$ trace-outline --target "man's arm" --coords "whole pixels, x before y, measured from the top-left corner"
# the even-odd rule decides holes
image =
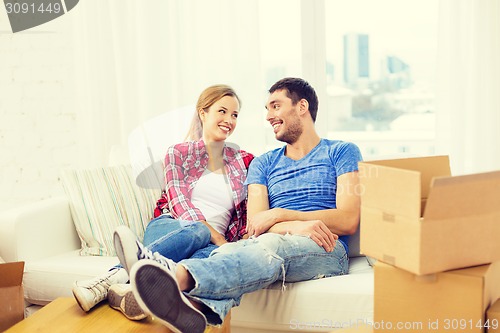
[[[331,209],[311,211],[306,212],[279,208],[269,209],[266,186],[260,185],[249,185],[249,210],[250,208],[250,202],[256,199],[264,192],[266,205],[260,204],[261,210],[257,209],[249,213],[249,224],[251,224],[250,235],[254,234],[258,235],[268,231],[280,233],[292,232],[292,229],[296,227],[296,224],[305,221],[319,220],[323,222],[330,231],[338,235],[347,235],[355,233],[359,223],[360,209],[360,194],[358,172],[351,172],[340,175],[337,179],[336,209]],[[255,191],[251,197],[251,187],[256,186]],[[264,201],[261,197],[260,202]],[[286,224],[282,225],[284,221]]]
[[[302,235],[310,238],[320,246],[324,247],[326,251],[331,252],[334,248],[336,239],[339,237],[331,232],[325,224],[321,220],[301,221],[279,221],[273,217],[277,211],[276,209],[269,209],[268,193],[266,185],[254,184],[248,185],[248,194],[247,215],[248,219],[247,226],[247,235],[252,236],[257,236],[263,233],[268,232],[283,234],[289,233],[296,235]],[[265,226],[263,225],[271,225],[272,228]]]
[[[275,214],[275,218],[280,222],[294,220],[322,220],[332,232],[338,235],[350,235],[355,233],[359,225],[360,211],[360,197],[359,178],[357,172],[350,172],[342,175],[337,178],[336,209],[330,209],[304,212],[291,210],[281,209]]]
[[[249,184],[248,187],[247,213],[247,233],[249,232],[248,228],[253,230],[254,225],[250,224],[254,216],[260,213],[269,211],[268,191],[266,186],[261,184]]]

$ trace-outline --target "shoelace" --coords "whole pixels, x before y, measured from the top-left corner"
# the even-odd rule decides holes
[[[163,256],[159,253],[157,252],[153,252],[145,247],[144,246],[144,245],[139,242],[137,242],[137,244],[140,250],[139,253],[138,258],[141,259],[148,259],[153,260],[165,266],[170,270],[175,270],[176,264],[174,261]]]
[[[108,291],[111,284],[109,280],[109,276],[105,278],[99,278],[95,280],[90,282],[87,286],[83,285],[82,287],[83,287],[89,290],[93,295],[94,299],[98,302],[102,301],[103,299],[107,297],[107,291]]]

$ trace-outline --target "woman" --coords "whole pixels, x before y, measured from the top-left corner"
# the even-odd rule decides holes
[[[207,257],[214,248],[228,241],[235,241],[246,235],[246,193],[244,183],[248,166],[253,155],[226,145],[225,141],[235,129],[240,108],[240,100],[232,88],[225,85],[215,85],[204,90],[199,97],[188,137],[190,141],[177,144],[168,149],[165,159],[165,174],[166,186],[155,210],[155,217],[146,228],[143,242],[151,252],[157,252],[176,261],[192,257]],[[123,312],[130,319],[139,320],[146,316],[136,304],[128,285],[121,285],[128,282],[128,267],[117,266],[102,276],[91,280],[74,282],[73,293],[79,305],[84,311],[88,311],[107,297],[112,307]]]

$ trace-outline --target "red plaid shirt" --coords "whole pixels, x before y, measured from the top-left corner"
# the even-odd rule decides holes
[[[166,189],[158,201],[154,214],[154,218],[168,212],[176,219],[197,221],[206,220],[201,211],[191,203],[192,192],[207,166],[208,162],[208,155],[203,140],[186,142],[169,147],[165,159],[165,169]],[[243,184],[246,178],[248,167],[254,156],[242,150],[238,150],[227,145],[223,149],[223,157],[225,164],[225,170],[231,185],[233,202],[235,208],[225,235],[226,240],[235,241],[241,238],[246,232],[246,207],[247,197],[246,188]]]

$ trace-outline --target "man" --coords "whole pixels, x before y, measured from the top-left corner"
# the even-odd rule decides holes
[[[176,332],[203,332],[207,321],[212,324],[220,324],[231,308],[238,305],[243,294],[264,288],[275,281],[294,282],[348,273],[347,242],[348,236],[356,231],[359,223],[360,201],[359,197],[357,167],[361,157],[359,150],[353,143],[321,139],[315,131],[314,124],[318,108],[318,101],[315,91],[306,81],[296,78],[286,78],[271,86],[266,107],[268,112],[266,118],[273,128],[276,138],[286,143],[284,147],[268,152],[255,159],[250,166],[247,179],[248,189],[248,220],[247,229],[250,239],[222,246],[206,259],[188,259],[176,264],[165,258],[147,253],[140,244],[123,232],[115,233],[117,250],[121,261],[131,266],[130,277],[136,299],[140,306],[153,315],[161,322]],[[137,257],[154,259],[138,261]]]

